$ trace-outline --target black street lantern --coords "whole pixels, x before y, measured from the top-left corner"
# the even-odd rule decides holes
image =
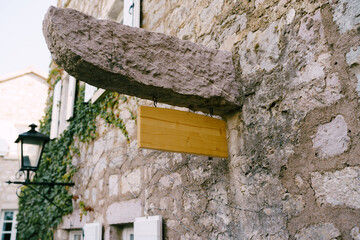
[[[5,183],[12,184],[19,184],[24,185],[31,189],[40,195],[45,199],[62,211],[64,211],[56,204],[46,195],[31,186],[33,185],[53,187],[54,186],[74,186],[74,183],[70,182],[69,183],[59,182],[38,182],[30,181],[30,171],[35,172],[37,171],[40,164],[40,161],[44,146],[50,139],[49,137],[35,130],[37,126],[34,124],[28,126],[32,128],[28,131],[20,134],[15,142],[19,144],[18,148],[19,152],[19,158],[20,164],[19,177],[21,177],[21,172],[24,173],[26,172],[25,181],[8,181]],[[16,192],[17,196],[21,197],[22,195]]]
[[[20,171],[37,171],[40,161],[44,146],[50,139],[49,137],[35,130],[37,126],[34,124],[32,124],[28,127],[31,127],[31,130],[20,134],[15,142],[18,143],[19,156],[20,166]]]
[[[49,137],[35,130],[37,126],[34,124],[30,124],[32,125],[28,126],[32,128],[28,131],[20,134],[15,142],[19,144],[18,148],[19,152],[20,169],[19,172],[26,173],[25,178],[25,182],[17,181],[7,181],[8,184],[20,184],[29,186],[30,185],[34,185],[53,186],[57,185],[68,186],[74,186],[74,183],[52,182],[30,182],[30,171],[35,172],[37,171],[40,164],[40,161],[44,146],[50,139]]]

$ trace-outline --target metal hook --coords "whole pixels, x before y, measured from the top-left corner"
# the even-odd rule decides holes
[[[132,13],[134,9],[134,3],[132,3],[132,4],[129,8],[129,14],[131,15],[134,13]]]
[[[213,108],[209,108],[210,116],[211,117],[213,117]]]
[[[157,99],[154,95],[153,97],[154,107],[157,107]]]

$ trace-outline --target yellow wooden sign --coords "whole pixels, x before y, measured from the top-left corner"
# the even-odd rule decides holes
[[[193,113],[170,109],[141,106],[138,109],[138,131],[137,133],[138,147],[166,151],[195,154],[210,156],[221,157],[225,158],[228,157],[225,121]]]

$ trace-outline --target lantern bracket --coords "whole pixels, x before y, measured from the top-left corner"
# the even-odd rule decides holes
[[[20,169],[15,175],[18,180],[24,175],[25,181],[8,181],[5,183],[12,184],[18,184],[26,186],[34,191],[59,209],[63,210],[44,194],[39,191],[31,186],[47,186],[51,187],[58,186],[74,186],[74,183],[70,182],[66,183],[62,182],[35,182],[31,181],[31,172],[35,174],[39,167],[43,149],[44,149],[44,145],[51,139],[49,137],[35,130],[37,126],[34,124],[32,124],[28,127],[32,128],[29,131],[19,134],[19,136],[15,142],[20,144],[21,155],[19,161],[20,159]],[[17,193],[18,197],[24,197],[20,195]]]

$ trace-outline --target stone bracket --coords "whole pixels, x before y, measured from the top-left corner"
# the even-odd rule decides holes
[[[172,105],[186,107],[208,113],[209,108],[213,108],[216,115],[224,115],[237,110],[241,108],[243,98],[240,93],[240,84],[235,77],[235,71],[231,52],[212,49],[199,44],[143,29],[130,27],[111,21],[99,20],[75,10],[50,7],[43,22],[43,30],[46,42],[56,63],[63,67],[69,74],[80,80],[101,88],[150,100],[156,95],[159,102],[166,103]]]

